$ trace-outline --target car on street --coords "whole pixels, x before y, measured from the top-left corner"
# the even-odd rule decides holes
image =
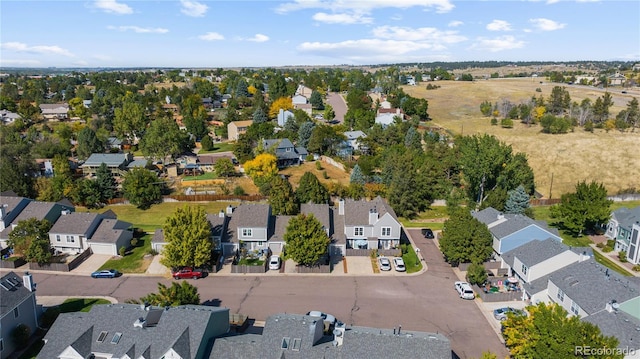
[[[428,228],[423,228],[422,231],[423,236],[428,239],[434,239],[434,234],[432,229]]]
[[[406,271],[406,267],[402,257],[396,257],[393,259],[393,263],[396,271],[400,272],[404,272]]]
[[[390,271],[391,269],[391,264],[390,260],[386,257],[381,257],[378,259],[380,271],[381,270],[384,271]]]
[[[272,255],[270,258],[269,263],[269,269],[272,270],[279,270],[281,265],[281,259],[280,257],[276,255]]]
[[[336,319],[333,315],[329,314],[319,311],[311,311],[306,314],[309,316],[315,317],[322,318],[324,322],[328,323],[330,325],[335,325],[336,323]]]
[[[185,267],[183,268],[173,272],[172,275],[174,279],[198,279],[204,277],[204,272],[200,270],[194,269],[190,267]]]
[[[115,269],[108,269],[106,270],[102,270],[93,272],[91,275],[92,278],[115,278],[119,276],[120,272]]]
[[[454,283],[454,287],[458,293],[459,297],[463,299],[471,300],[475,299],[475,293],[472,288],[470,284],[467,282],[461,281],[457,281]]]
[[[495,319],[502,321],[506,320],[508,317],[508,313],[512,313],[515,315],[525,315],[525,313],[523,310],[517,309],[510,307],[502,307],[504,308],[499,308],[494,310],[493,313]]]

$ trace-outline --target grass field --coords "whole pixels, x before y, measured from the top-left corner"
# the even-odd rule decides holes
[[[324,162],[322,162],[322,170],[317,170],[315,162],[305,162],[299,166],[293,166],[280,171],[280,173],[289,176],[289,180],[294,188],[294,190],[298,186],[300,179],[305,172],[311,172],[318,178],[320,182],[324,184],[335,183],[339,183],[345,186],[349,186],[350,174],[334,166]],[[327,180],[323,176],[323,171],[326,171],[327,175]]]
[[[504,129],[499,126],[490,126],[490,119],[481,115],[479,107],[484,100],[494,103],[504,99],[517,104],[542,95],[547,100],[555,84],[528,78],[516,79],[495,79],[470,82],[454,81],[441,81],[436,84],[442,87],[435,90],[426,90],[424,83],[417,86],[404,86],[405,92],[415,97],[426,98],[429,102],[429,114],[433,120],[430,125],[440,126],[457,134],[469,135],[486,133],[494,135],[502,141],[511,145],[516,152],[522,152],[527,154],[530,166],[534,169],[536,189],[547,198],[558,198],[561,194],[573,191],[576,183],[582,180],[603,182],[610,194],[629,188],[640,188],[640,131],[621,133],[617,131],[606,132],[600,129],[591,134],[578,127],[572,133],[557,135],[542,134],[539,126],[529,126],[516,122],[513,129]],[[566,86],[572,101],[579,102],[588,97],[593,102],[604,94],[603,90],[582,86]],[[620,110],[624,109],[633,96],[640,98],[640,93],[621,94],[620,89],[609,89],[615,104],[610,110],[611,117],[615,117]],[[540,88],[542,92],[535,92],[536,88]]]

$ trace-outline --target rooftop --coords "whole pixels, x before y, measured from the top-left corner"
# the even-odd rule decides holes
[[[0,288],[0,318],[4,317],[4,315],[10,312],[27,298],[34,294],[23,285],[23,279],[14,272],[9,272],[0,278],[0,284],[2,284],[2,288]]]

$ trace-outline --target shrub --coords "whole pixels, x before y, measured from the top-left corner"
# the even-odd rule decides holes
[[[586,121],[584,125],[584,130],[590,132],[594,133],[594,125],[592,121]]]
[[[126,249],[123,245],[122,248],[121,246],[118,252],[121,257],[124,257],[126,253]]]
[[[154,256],[158,255],[158,253],[155,249],[151,248],[149,248],[146,252],[146,254],[150,254],[150,255]]]
[[[314,161],[314,156],[311,154],[309,154],[307,155],[305,160],[308,162]]]
[[[542,92],[541,87],[540,89],[539,87],[534,90],[537,92]]]
[[[597,242],[596,247],[597,247],[601,249],[606,245],[602,242],[598,243]]]
[[[513,120],[509,118],[505,118],[501,120],[501,127],[504,128],[513,128]]]
[[[377,258],[378,256],[378,250],[376,249],[371,249],[370,252],[370,257],[373,258]]]
[[[316,161],[315,165],[317,170],[322,170],[322,165],[320,161]]]
[[[491,120],[491,125],[494,126],[498,124],[498,122],[497,118],[493,117]]]
[[[608,246],[609,245],[605,246],[602,248],[602,252],[607,253],[612,252],[613,250],[613,248]]]
[[[640,264],[636,265],[634,265],[632,269],[637,272],[640,272]]]
[[[627,262],[627,253],[625,251],[621,251],[619,252],[618,253],[618,257],[620,261],[620,262],[625,263]]]
[[[242,196],[246,195],[246,193],[242,186],[237,185],[234,189],[233,192],[234,195],[238,196]]]
[[[28,325],[23,324],[19,324],[11,333],[13,341],[15,345],[18,349],[22,349],[26,347],[28,343],[29,339],[31,335],[31,330]]]
[[[468,267],[466,277],[467,281],[471,284],[475,284],[480,285],[484,283],[487,279],[487,274],[483,264],[473,263]]]
[[[130,242],[131,246],[133,247],[137,247],[138,243],[139,242],[137,238],[132,238]]]
[[[60,309],[57,307],[49,307],[43,314],[40,320],[40,324],[42,327],[49,328],[55,321],[60,313]]]
[[[324,171],[323,170],[322,175],[324,179],[329,179],[329,176],[328,176],[326,171]]]
[[[608,240],[607,241],[606,246],[613,248],[615,247],[615,240],[610,239]]]

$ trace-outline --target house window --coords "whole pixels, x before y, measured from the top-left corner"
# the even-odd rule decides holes
[[[527,270],[528,270],[527,266],[526,266],[523,264],[521,268],[522,274],[525,275],[527,274]]]
[[[292,350],[297,351],[299,351],[301,346],[301,338],[294,338],[293,341],[292,346]]]
[[[18,318],[19,316],[19,308],[17,307],[15,307],[13,311],[14,317],[14,318]]]
[[[73,243],[75,240],[73,236],[66,236],[66,242],[69,243]]]
[[[1,353],[4,349],[3,340],[4,339],[0,338],[0,351]]]
[[[573,301],[572,300],[571,311],[572,313],[576,315],[580,314],[579,313],[579,306]]]
[[[564,292],[560,289],[558,289],[557,297],[562,303],[564,300]]]
[[[61,241],[60,235],[56,235],[56,241],[59,242]]]
[[[363,236],[364,230],[363,232],[363,227],[355,227],[354,230],[354,235],[357,236]]]
[[[287,349],[289,348],[290,338],[288,337],[283,337],[282,343],[281,346],[282,349]]]
[[[252,229],[244,228],[242,230],[242,236],[245,237],[252,237]]]
[[[391,227],[382,227],[381,230],[381,235],[384,236],[391,236]]]

